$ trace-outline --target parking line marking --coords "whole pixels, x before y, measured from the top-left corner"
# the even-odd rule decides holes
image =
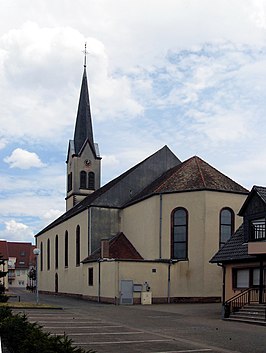
[[[128,335],[139,334],[143,333],[140,331],[136,331],[138,332],[114,332],[96,333],[66,333],[68,337],[69,336],[83,336],[104,335]],[[51,335],[64,335],[64,333],[54,333]]]
[[[150,352],[153,353],[190,353],[197,352],[195,353],[202,352],[209,352],[213,350],[209,348],[203,348],[201,349],[188,349],[180,351],[172,351],[156,352]]]
[[[96,328],[121,328],[125,326],[119,325],[113,325],[115,326],[108,325],[104,325],[96,327],[92,325],[90,326],[72,326],[67,328],[75,329],[79,329]],[[62,327],[56,326],[45,326],[42,328],[47,329],[57,329]]]
[[[154,339],[156,340],[139,340],[125,341],[109,342],[111,341],[94,342],[84,343],[72,342],[76,345],[80,346],[84,345],[88,346],[93,345],[97,345],[120,344],[124,344],[141,343],[145,343],[162,342],[166,342],[173,341],[173,339],[165,339],[159,340]]]

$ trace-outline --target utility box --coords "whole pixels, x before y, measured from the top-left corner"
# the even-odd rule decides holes
[[[145,292],[141,292],[141,304],[145,305],[150,304],[152,304],[152,292],[148,292],[144,291]]]

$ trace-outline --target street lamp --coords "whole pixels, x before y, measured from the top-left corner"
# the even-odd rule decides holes
[[[40,249],[36,248],[33,250],[33,254],[36,255],[36,301],[37,305],[39,304],[39,300],[38,285],[38,255],[40,255],[40,251],[41,253]]]

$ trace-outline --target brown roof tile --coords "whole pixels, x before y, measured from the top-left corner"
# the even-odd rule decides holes
[[[130,203],[154,194],[173,192],[180,192],[202,190],[208,190],[241,193],[247,194],[249,191],[219,171],[197,156],[194,156],[166,172],[159,178],[145,189],[133,199],[132,199]]]
[[[2,259],[7,260],[8,260],[8,254],[7,241],[4,241],[0,240],[0,256],[2,256]]]
[[[31,243],[13,242],[7,242],[8,252],[8,256],[11,257],[15,257],[16,259],[16,268],[29,268],[29,266],[34,264],[35,262],[35,258],[33,255],[33,249],[35,248]]]
[[[113,259],[126,260],[143,260],[143,258],[138,252],[132,244],[125,235],[121,232],[122,233],[119,233],[115,236],[109,239],[109,258]],[[88,257],[82,261],[84,263],[100,259],[101,257],[101,248],[98,248]]]

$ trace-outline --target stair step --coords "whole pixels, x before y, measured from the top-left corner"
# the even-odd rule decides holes
[[[247,319],[247,320],[251,319],[252,320],[256,320],[265,321],[265,316],[259,315],[245,315],[244,313],[238,312],[240,313],[235,313],[230,316],[230,317],[235,318]]]
[[[266,321],[264,320],[259,320],[247,319],[243,319],[236,317],[231,316],[228,318],[223,319],[226,321],[232,321],[245,323],[257,325],[266,326]]]
[[[237,311],[232,313],[228,319],[228,320],[241,322],[246,323],[261,325],[265,325],[266,327],[266,315],[265,317],[266,309],[266,305],[262,304],[250,304],[243,307]]]

